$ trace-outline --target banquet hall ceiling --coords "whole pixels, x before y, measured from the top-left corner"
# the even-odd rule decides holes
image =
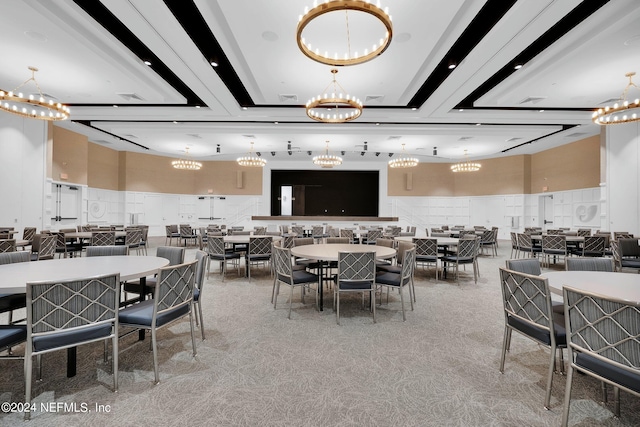
[[[345,159],[386,161],[405,144],[406,151],[427,162],[448,162],[462,158],[465,149],[475,159],[534,153],[599,134],[599,127],[591,123],[591,110],[619,97],[628,81],[624,73],[640,70],[640,3],[636,0],[587,1],[569,0],[384,0],[394,23],[390,47],[373,61],[339,68],[336,81],[348,92],[357,96],[365,103],[361,118],[345,124],[318,123],[306,117],[304,103],[324,90],[331,81],[330,66],[312,61],[299,50],[295,37],[298,18],[314,0],[3,0],[0,5],[3,22],[3,64],[0,68],[0,88],[11,90],[29,77],[28,65],[40,68],[36,76],[42,91],[71,106],[71,120],[55,124],[88,136],[90,141],[115,149],[176,157],[188,146],[191,157],[206,160],[230,160],[247,152],[252,141],[260,155],[279,160],[299,160],[323,152],[327,140],[333,152],[343,151]],[[318,37],[329,44],[341,41],[342,18],[322,22]],[[353,16],[351,32],[368,40],[370,22],[359,23]]]

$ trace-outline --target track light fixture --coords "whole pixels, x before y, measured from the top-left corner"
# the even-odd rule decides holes
[[[377,158],[380,154],[380,152],[376,152],[375,155]]]
[[[276,154],[275,150],[274,152],[273,150],[271,153],[272,156],[275,156]]]

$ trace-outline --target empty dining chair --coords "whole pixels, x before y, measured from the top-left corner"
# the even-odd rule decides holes
[[[316,309],[318,306],[318,295],[320,283],[320,277],[305,270],[294,270],[290,249],[281,247],[274,247],[273,252],[275,267],[275,278],[272,291],[272,301],[274,305],[274,311],[277,307],[277,300],[281,283],[290,286],[288,319],[290,319],[292,308],[293,292],[296,287],[301,288],[301,300],[304,305],[304,299],[305,289],[310,285],[315,283],[316,287],[314,291],[315,295]]]
[[[512,331],[515,331],[550,349],[550,358],[547,370],[546,392],[544,402],[544,407],[549,410],[551,398],[551,388],[555,363],[556,351],[560,355],[560,368],[563,369],[563,360],[562,349],[566,347],[566,337],[564,325],[564,318],[562,314],[553,312],[548,282],[545,278],[500,268],[500,274],[503,308],[505,323],[502,350],[499,371],[504,374],[504,369],[506,354],[510,347]]]
[[[24,293],[19,293],[17,294],[0,294],[0,313],[8,313],[8,323],[10,324],[14,323],[13,312],[26,307],[26,297]],[[5,264],[9,264],[25,262],[30,262],[30,253],[25,251],[18,251],[16,252],[12,252],[0,253],[0,265]],[[21,321],[19,320],[15,322]]]
[[[126,235],[125,236],[125,243],[124,241],[125,246],[128,246],[130,254],[133,249],[135,249],[137,255],[140,255],[142,248],[142,230],[138,228],[127,228],[125,231]]]
[[[250,237],[249,242],[248,249],[245,255],[245,266],[247,270],[247,275],[250,282],[251,280],[251,265],[262,265],[269,266],[271,259],[273,242],[271,237]]]
[[[125,245],[112,245],[108,246],[88,246],[86,249],[86,257],[101,256],[124,256],[129,255],[129,247]]]
[[[112,344],[112,367],[114,392],[118,390],[118,310],[120,298],[120,275],[114,274],[61,281],[48,281],[27,283],[26,293],[27,335],[25,349],[25,403],[31,403],[32,377],[32,357],[37,356],[38,380],[42,377],[41,356],[46,353],[99,341],[111,340]],[[30,412],[26,411],[24,419],[29,419]]]
[[[457,250],[455,253],[447,254],[441,257],[441,261],[443,265],[443,272],[450,268],[455,268],[456,281],[459,283],[459,275],[460,265],[464,265],[471,264],[473,268],[474,283],[477,283],[477,276],[478,274],[476,261],[479,247],[478,244],[477,239],[473,238],[474,239],[461,239],[458,241]]]
[[[202,306],[202,296],[205,278],[204,275],[208,259],[208,255],[205,251],[197,250],[195,254],[195,258],[197,262],[194,282],[193,297],[195,324],[200,328],[201,332],[202,340],[205,340],[205,334],[203,317]]]
[[[416,246],[416,256],[415,258],[416,266],[421,265],[423,269],[427,266],[433,265],[435,272],[435,278],[437,283],[438,277],[438,261],[440,257],[438,250],[437,239],[433,238],[413,238],[413,242]]]
[[[42,260],[53,259],[55,254],[56,249],[57,237],[51,234],[35,234],[34,237],[31,250],[31,260],[34,261]]]
[[[155,384],[160,383],[157,341],[157,329],[168,325],[186,316],[189,317],[193,356],[196,357],[196,348],[192,306],[196,273],[197,259],[187,263],[176,265],[172,265],[158,269],[157,284],[154,288],[153,298],[129,306],[119,311],[118,316],[119,326],[150,330],[152,339],[151,343],[153,354]]]
[[[14,239],[0,239],[0,253],[13,252],[17,251],[16,250],[16,240]]]
[[[636,302],[621,300],[565,286],[563,290],[567,331],[569,369],[567,375],[561,426],[568,426],[574,372],[590,376],[603,383],[603,396],[606,403],[606,384],[614,387],[614,413],[616,418],[620,418],[620,389],[636,396],[640,396],[640,320],[640,305]],[[588,416],[583,405],[581,419]]]
[[[334,307],[336,311],[336,320],[338,325],[340,325],[340,295],[344,293],[364,293],[369,293],[370,303],[370,309],[373,314],[373,322],[376,323],[375,312],[375,293],[376,289],[375,282],[375,252],[338,252],[338,271],[334,288]]]
[[[539,276],[542,274],[540,262],[537,258],[526,258],[522,259],[516,259],[506,260],[506,267],[507,269],[531,275]]]
[[[614,272],[614,261],[610,258],[590,258],[588,257],[584,258],[572,257],[567,258],[565,263],[567,271],[591,271]]]
[[[551,259],[553,259],[555,264],[556,260],[559,258],[566,260],[568,254],[566,236],[564,235],[542,235],[542,254],[544,258],[544,262],[547,267],[550,267]]]
[[[116,235],[115,231],[91,231],[91,239],[90,246],[107,246],[116,244]]]
[[[156,256],[169,260],[169,266],[182,264],[184,262],[185,248],[181,247],[162,246],[157,248],[156,252]],[[140,295],[139,300],[143,300],[146,295],[142,295],[143,293],[142,286],[139,280],[127,282],[124,285],[124,289],[125,293],[135,293]],[[156,276],[145,277],[145,294],[154,294],[157,280]]]
[[[223,237],[210,234],[207,239],[207,249],[209,260],[207,267],[207,275],[210,275],[210,267],[211,261],[218,261],[220,264],[220,268],[222,276],[222,280],[224,281],[227,269],[227,264],[230,262],[236,265],[238,272],[238,276],[240,273],[240,254],[226,248]]]
[[[388,272],[376,275],[375,282],[379,287],[386,286],[387,288],[387,303],[389,296],[388,289],[393,288],[398,289],[400,295],[403,321],[406,321],[406,316],[404,302],[404,295],[403,290],[406,285],[409,289],[409,297],[412,312],[414,309],[415,290],[413,288],[413,277],[415,264],[416,248],[414,244],[414,246],[405,250],[403,256],[403,261],[400,273]],[[381,301],[382,299],[382,292],[381,294]]]

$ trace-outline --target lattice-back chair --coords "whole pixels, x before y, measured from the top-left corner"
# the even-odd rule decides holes
[[[518,247],[519,251],[523,253],[528,253],[530,257],[536,257],[540,256],[542,251],[541,246],[537,246],[533,244],[533,241],[530,234],[524,233],[518,233],[517,235]]]
[[[32,243],[34,235],[36,234],[36,227],[24,227],[23,234],[23,240],[27,241],[29,245]]]
[[[203,321],[202,302],[202,295],[205,279],[204,275],[208,259],[208,255],[205,251],[197,250],[195,254],[196,264],[196,269],[193,293],[193,303],[195,307],[194,314],[196,327],[197,325],[201,331],[202,340],[205,340],[205,330]]]
[[[559,235],[563,234],[563,230],[561,229],[548,229],[547,231],[546,229],[546,234],[549,235]]]
[[[116,242],[115,231],[91,231],[91,241],[90,246],[106,246],[115,245]]]
[[[441,262],[442,260],[444,270],[455,267],[456,280],[459,284],[459,266],[464,265],[471,264],[473,268],[474,283],[477,283],[477,277],[478,273],[476,264],[478,249],[478,239],[459,239],[456,253],[447,254],[441,257]]]
[[[125,238],[125,246],[129,246],[130,253],[132,249],[136,249],[136,254],[140,255],[142,248],[142,230],[138,228],[128,228],[125,233],[126,233]]]
[[[194,245],[196,244],[196,240],[197,238],[196,233],[195,235],[191,226],[187,224],[180,224],[179,229],[180,237],[184,242],[184,246],[187,246],[187,242],[189,242]]]
[[[504,368],[506,353],[510,347],[512,331],[515,331],[550,349],[550,357],[548,369],[544,407],[549,410],[551,395],[551,388],[555,363],[556,350],[560,357],[560,368],[563,369],[563,361],[562,348],[566,348],[566,338],[563,315],[553,312],[548,282],[546,278],[499,268],[505,321],[505,325],[500,366],[500,372],[504,374]]]
[[[434,265],[436,283],[438,279],[438,261],[439,257],[438,250],[437,239],[433,238],[413,238],[413,242],[416,246],[416,254],[415,259],[416,265],[421,265],[424,271],[425,266]]]
[[[57,236],[50,234],[36,234],[33,241],[31,253],[31,261],[44,260],[49,259],[53,259],[55,254],[56,248]]]
[[[254,227],[254,230],[253,235],[259,236],[262,235],[266,235],[266,227]]]
[[[193,356],[196,357],[196,348],[192,306],[197,265],[197,259],[187,263],[170,266],[159,269],[155,290],[153,298],[129,306],[119,311],[119,321],[121,326],[147,329],[151,331],[154,364],[155,384],[159,383],[157,337],[157,329],[184,317],[189,316]]]
[[[617,271],[621,271],[622,269],[621,262],[621,258],[620,254],[618,241],[614,240],[610,240],[610,246],[612,254],[612,258],[614,262],[614,270]]]
[[[60,231],[61,232],[56,232],[50,233],[56,237],[56,247],[55,252],[61,258],[67,258],[69,256],[65,233]]]
[[[251,281],[251,264],[260,265],[269,265],[271,258],[273,242],[271,237],[250,237],[248,249],[245,255],[245,264],[249,281]]]
[[[165,225],[165,245],[171,245],[173,240],[174,239],[175,239],[179,242],[180,235],[177,224],[173,224],[169,225]]]
[[[14,323],[13,316],[13,311],[24,308],[26,305],[25,293],[19,293],[17,294],[0,294],[0,313],[9,313],[8,323],[10,324]],[[25,251],[16,251],[14,252],[8,252],[0,253],[0,265],[24,262],[30,262],[30,253]],[[14,321],[18,322],[24,319]]]
[[[0,239],[0,253],[11,252],[15,252],[16,250],[16,240],[14,239]]]
[[[634,235],[628,232],[613,232],[613,238],[614,240],[625,239],[629,239],[634,237]]]
[[[281,240],[281,247],[285,248],[289,248],[293,247],[293,242],[295,238],[295,236],[290,234],[286,234],[288,235],[284,235]]]
[[[541,269],[540,261],[536,258],[526,258],[524,259],[514,259],[506,260],[506,267],[507,269],[531,275],[539,276],[542,274]]]
[[[118,310],[120,298],[120,275],[114,274],[60,281],[48,281],[27,283],[26,293],[27,331],[27,341],[25,347],[25,403],[31,403],[32,375],[32,357],[37,356],[38,372],[38,380],[42,377],[41,355],[45,353],[99,341],[112,340],[112,366],[114,392],[118,387]],[[25,419],[29,419],[30,412],[25,412]]]
[[[338,271],[334,288],[334,308],[336,311],[336,318],[338,326],[340,323],[340,295],[343,293],[352,293],[354,292],[363,293],[363,303],[365,293],[369,293],[370,297],[370,308],[373,314],[373,322],[376,323],[375,314],[375,293],[376,289],[375,282],[376,273],[375,260],[375,252],[338,252]]]
[[[227,263],[231,262],[231,263],[236,265],[238,272],[238,276],[240,273],[240,254],[227,249],[222,236],[216,236],[209,234],[207,242],[207,252],[210,260],[207,267],[207,275],[210,275],[210,269],[211,261],[218,261],[220,264],[220,268],[222,276],[222,280],[224,281],[227,269]]]
[[[480,236],[480,240],[481,248],[484,249],[485,247],[491,249],[493,256],[497,256],[497,251],[496,240],[497,230],[484,230],[482,235]]]
[[[383,233],[382,230],[376,229],[369,229],[367,233],[366,242],[366,243],[371,245],[375,245],[377,239],[381,238]]]
[[[621,238],[617,240],[618,255],[620,260],[620,265],[621,269],[632,269],[636,271],[640,271],[640,247],[638,238]]]
[[[548,268],[551,262],[551,258],[553,258],[555,263],[556,258],[561,258],[566,259],[568,253],[567,248],[566,236],[562,235],[542,235],[542,244],[541,246],[545,264]]]
[[[286,235],[284,234],[289,234],[289,226],[287,225],[282,225],[278,226],[280,227],[281,234]]]
[[[321,225],[313,225],[312,228],[312,236],[318,243],[322,243],[323,239],[323,238],[327,237],[324,232],[324,227]]]
[[[291,227],[292,233],[296,234],[299,237],[304,237],[304,229],[302,226],[294,225],[292,226]]]
[[[343,228],[341,229],[340,230],[339,237],[346,237],[349,239],[349,243],[352,243],[354,240],[354,234],[352,229],[349,229]]]
[[[567,426],[569,414],[574,371],[591,376],[603,382],[603,393],[606,403],[606,384],[612,385],[614,389],[615,404],[614,411],[616,418],[620,418],[620,406],[619,391],[622,390],[640,397],[640,304],[603,296],[564,286],[563,291],[565,306],[566,329],[568,337],[570,366],[568,370],[563,411],[562,426]]]
[[[577,231],[577,236],[588,237],[586,236],[591,236],[591,229],[583,229],[579,228]]]
[[[402,267],[400,273],[385,272],[385,273],[377,275],[375,279],[377,285],[383,286],[387,286],[387,302],[388,304],[389,293],[389,289],[393,288],[397,288],[400,294],[402,311],[403,317],[403,321],[406,321],[406,316],[404,303],[403,289],[406,285],[409,289],[409,295],[411,308],[412,312],[414,310],[415,292],[413,285],[414,270],[416,262],[416,247],[414,246],[404,251]]]
[[[519,254],[518,237],[516,232],[510,232],[511,246],[511,251],[510,258],[515,259],[515,258],[519,258]]]
[[[144,292],[141,282],[138,280],[131,281],[125,283],[124,288],[125,293],[135,293],[140,295],[139,301],[143,300],[146,295],[143,294],[154,294],[158,281],[157,276],[150,276],[145,278]],[[184,263],[184,258],[186,249],[183,247],[161,246],[156,249],[156,256],[167,259],[169,262],[168,266],[180,265],[180,264]]]
[[[295,287],[300,287],[301,291],[301,300],[304,305],[305,289],[311,284],[315,283],[316,287],[315,292],[316,308],[318,307],[318,296],[320,283],[320,279],[318,275],[309,272],[305,270],[294,270],[294,266],[289,248],[273,247],[273,253],[275,272],[275,278],[272,291],[272,301],[274,305],[274,311],[277,307],[277,298],[279,294],[280,283],[290,286],[289,305],[288,320],[290,317],[292,308],[293,292]]]
[[[596,257],[603,257],[605,253],[606,238],[603,236],[585,236],[584,241],[579,251],[579,255],[583,256]]]
[[[459,238],[463,238],[466,236],[477,236],[476,232],[477,231],[473,230],[460,229],[458,232]]]

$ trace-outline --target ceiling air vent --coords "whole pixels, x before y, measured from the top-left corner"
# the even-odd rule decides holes
[[[473,137],[465,136],[458,138],[458,141],[467,141],[473,139]]]
[[[93,142],[101,144],[112,144],[112,142],[105,140],[94,140]]]
[[[187,134],[187,136],[189,136],[195,139],[202,139],[201,135],[197,134]]]
[[[508,142],[515,142],[522,139],[523,138],[518,137],[515,137],[511,138],[505,141]]]
[[[131,134],[124,134],[123,136],[127,138],[139,138],[135,135]]]
[[[605,100],[599,103],[598,105],[607,104],[618,102],[620,101],[620,98],[612,98]]]
[[[296,102],[299,100],[298,99],[297,95],[293,94],[280,94],[278,95],[280,102]]]
[[[588,135],[587,133],[581,132],[575,132],[571,134],[564,136],[567,138],[573,138],[582,137]]]
[[[391,140],[397,140],[401,139],[401,136],[390,136],[386,139]]]
[[[135,93],[116,93],[117,95],[121,97],[127,101],[133,100],[144,101],[145,99],[139,95]]]
[[[251,139],[256,139],[256,136],[254,135],[250,135],[244,134],[246,135],[242,135],[243,137]]]
[[[530,103],[536,104],[543,100],[547,98],[548,97],[534,96],[530,96],[520,101],[519,104],[523,104]]]
[[[364,103],[370,104],[373,103],[382,103],[382,100],[383,102],[385,96],[383,95],[366,95],[365,98]]]

